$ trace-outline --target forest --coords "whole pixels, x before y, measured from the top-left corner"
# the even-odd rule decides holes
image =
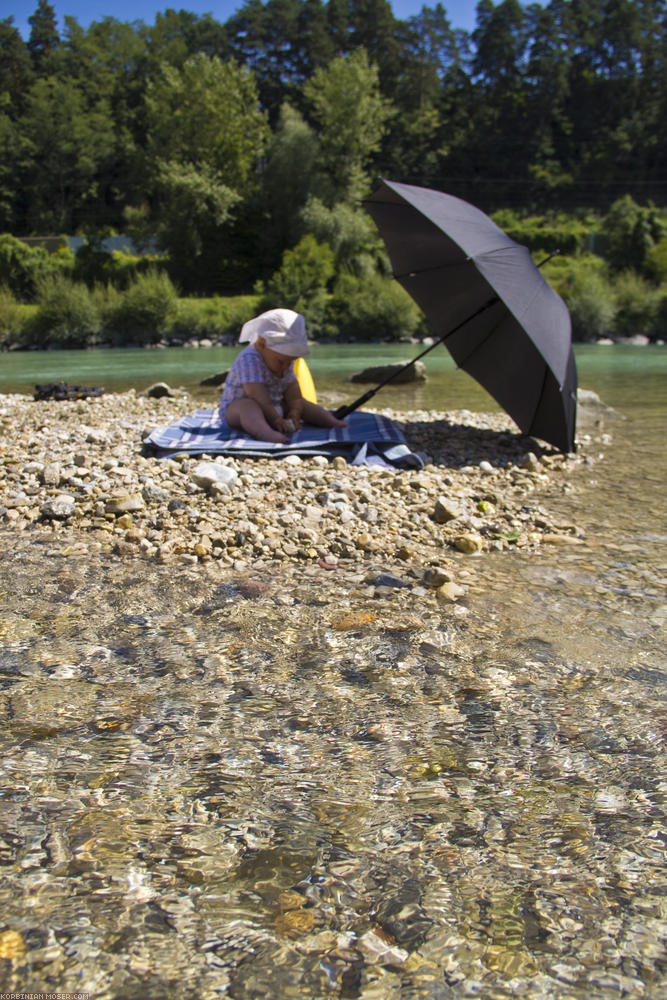
[[[560,250],[546,275],[567,300],[578,339],[640,335],[667,337],[667,5],[665,0],[551,0],[543,5],[479,0],[473,32],[452,29],[444,4],[425,5],[418,15],[400,21],[385,0],[248,0],[226,21],[168,8],[151,25],[106,17],[85,29],[66,15],[62,33],[49,0],[38,0],[25,42],[8,16],[0,27],[0,343],[84,344],[159,339],[179,324],[221,334],[259,301],[292,306],[304,312],[315,334],[379,339],[427,333],[419,312],[390,278],[381,242],[361,203],[381,177],[436,188],[473,202],[533,252]],[[104,240],[116,232],[131,238],[136,254],[108,251]],[[172,311],[156,319],[150,308],[188,298],[209,304]],[[61,240],[47,249],[37,237],[77,235],[86,240],[76,254]],[[240,304],[222,317],[209,305],[214,296]]]

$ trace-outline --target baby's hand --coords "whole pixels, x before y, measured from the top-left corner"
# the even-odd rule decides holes
[[[290,434],[294,433],[294,427],[293,423],[290,419],[280,416],[275,422],[274,426],[276,430],[283,434]]]

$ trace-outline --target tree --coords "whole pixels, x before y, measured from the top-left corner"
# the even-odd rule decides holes
[[[441,93],[445,82],[455,68],[461,66],[463,56],[457,35],[452,29],[443,6],[439,3],[432,8],[423,7],[420,13],[399,26],[398,37],[401,48],[401,70],[396,75],[390,92],[397,111],[391,120],[383,144],[379,164],[383,175],[421,182],[436,174],[438,165],[438,153],[443,137],[443,123],[439,106]]]
[[[25,94],[31,84],[33,75],[30,57],[26,46],[18,30],[12,24],[13,19],[10,17],[0,21],[0,107],[5,107],[14,118],[22,110]]]
[[[272,276],[265,287],[260,309],[268,309],[279,303],[283,306],[304,314],[311,333],[317,333],[323,318],[328,297],[327,287],[334,273],[333,253],[326,244],[319,244],[312,235],[306,235],[293,249],[285,251],[280,267]]]
[[[322,151],[322,167],[329,180],[324,199],[330,206],[339,201],[354,201],[362,197],[368,186],[368,169],[371,157],[379,148],[386,124],[393,112],[392,107],[380,92],[377,66],[369,62],[365,49],[358,49],[349,56],[337,56],[327,67],[317,69],[303,90],[311,111],[311,115],[318,128]]]
[[[33,73],[28,51],[18,31],[13,25],[11,17],[0,21],[0,148],[3,152],[0,162],[0,230],[12,231],[16,228],[17,190],[17,180],[20,168],[20,136],[18,121],[25,106],[25,96],[30,87]]]
[[[563,24],[559,11],[562,0],[557,0],[545,8],[534,6],[527,11],[527,33],[530,39],[524,76],[526,88],[526,114],[528,122],[529,145],[526,150],[535,195],[543,202],[560,199],[570,186],[577,166],[570,161],[568,140],[569,124],[566,114],[566,104],[570,88],[569,70],[570,66],[570,54],[564,41]]]
[[[376,271],[379,260],[384,260],[384,252],[374,224],[367,212],[356,206],[341,202],[332,208],[328,208],[316,198],[311,198],[303,209],[302,216],[303,224],[308,232],[320,243],[331,247],[335,255],[336,274],[348,273],[360,278],[366,278]]]
[[[165,62],[180,69],[191,56],[199,52],[209,55],[219,55],[222,51],[224,43],[224,32],[208,13],[203,17],[183,9],[177,11],[168,7],[164,12],[156,14],[154,24],[149,27],[142,26],[142,35],[145,42],[149,76],[155,76],[160,72]]]
[[[106,102],[100,100],[90,107],[83,89],[75,83],[51,76],[36,81],[28,95],[26,111],[21,120],[21,132],[24,181],[24,195],[27,201],[26,224],[30,232],[72,232],[96,205],[100,183],[114,138],[110,110]]]
[[[27,45],[28,50],[32,58],[35,69],[42,74],[50,67],[52,53],[56,52],[60,44],[60,39],[58,34],[54,8],[47,0],[39,0],[36,10],[28,19],[31,29]]]
[[[401,69],[400,44],[397,35],[398,23],[395,18],[389,0],[349,0],[348,5],[351,34],[351,47],[353,51],[364,49],[370,61],[377,66],[380,88],[385,95],[392,96]]]
[[[251,68],[255,76],[261,105],[273,121],[284,99],[288,99],[298,77],[297,56],[301,40],[297,27],[299,0],[268,0],[267,4],[259,0],[246,0],[242,7],[226,24],[229,55],[240,63]]]
[[[9,115],[0,110],[0,147],[4,153],[0,161],[0,232],[14,232],[19,228],[17,224],[18,195],[16,179],[21,160],[20,153],[20,134],[18,125]],[[0,108],[6,103],[2,101]]]
[[[113,124],[114,136],[108,151],[107,170],[99,185],[100,219],[92,220],[92,229],[97,225],[117,228],[122,226],[123,208],[143,198],[146,184],[141,154],[144,138],[143,106],[146,83],[146,43],[139,31],[130,24],[108,17],[92,23],[85,32],[73,18],[66,17],[60,59],[60,76],[75,82],[84,90],[89,103],[102,102],[109,108]]]
[[[168,251],[175,267],[175,276],[187,287],[192,287],[204,278],[204,270],[219,267],[221,230],[239,201],[250,194],[255,184],[255,169],[268,137],[266,118],[259,108],[255,82],[251,73],[233,63],[199,54],[190,58],[180,70],[166,65],[160,78],[149,84],[146,99],[148,152],[152,165],[153,188],[157,199],[157,228],[162,247]]]
[[[606,240],[605,256],[615,270],[633,268],[640,272],[644,270],[649,253],[666,233],[667,228],[654,205],[639,206],[630,195],[625,195],[615,201],[604,220],[603,230]]]
[[[262,237],[266,257],[277,266],[277,259],[286,248],[294,246],[303,233],[301,212],[309,197],[318,188],[318,173],[319,143],[314,131],[298,112],[286,102],[281,109],[278,125],[269,145],[264,169],[262,175],[262,198],[264,223]]]

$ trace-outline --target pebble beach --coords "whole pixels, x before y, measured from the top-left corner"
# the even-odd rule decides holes
[[[148,453],[142,442],[155,427],[167,425],[196,408],[196,402],[185,393],[157,398],[131,391],[69,401],[37,401],[22,395],[0,395],[0,518],[10,532],[31,532],[69,546],[72,552],[105,552],[116,558],[217,564],[241,571],[279,564],[313,564],[324,569],[367,567],[408,577],[412,587],[435,591],[440,599],[454,602],[463,592],[457,574],[478,552],[518,548],[532,553],[545,545],[577,544],[577,525],[561,522],[550,509],[549,498],[573,491],[578,467],[593,460],[582,448],[567,457],[519,434],[511,420],[503,414],[377,410],[400,425],[410,447],[425,462],[422,470],[349,466],[343,458],[235,459],[183,454],[160,460]]]

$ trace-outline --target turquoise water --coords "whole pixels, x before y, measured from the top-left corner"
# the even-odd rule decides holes
[[[88,386],[103,386],[109,391],[142,390],[155,381],[164,381],[174,387],[183,387],[203,401],[215,401],[218,390],[200,387],[199,383],[209,376],[228,369],[239,350],[236,346],[204,349],[96,349],[85,351],[20,352],[0,356],[0,392],[33,393],[35,384],[59,381]],[[575,350],[580,384],[597,392],[612,405],[662,407],[666,406],[667,348],[655,347],[578,345]],[[437,347],[423,358],[428,377],[427,383],[407,387],[387,386],[373,399],[374,405],[402,409],[441,409],[465,407],[474,410],[497,410],[495,402],[471,377],[458,369],[444,348]],[[327,402],[328,395],[353,401],[370,386],[349,384],[350,375],[368,366],[398,361],[409,361],[421,352],[420,345],[391,344],[314,345],[308,361],[319,391]]]

